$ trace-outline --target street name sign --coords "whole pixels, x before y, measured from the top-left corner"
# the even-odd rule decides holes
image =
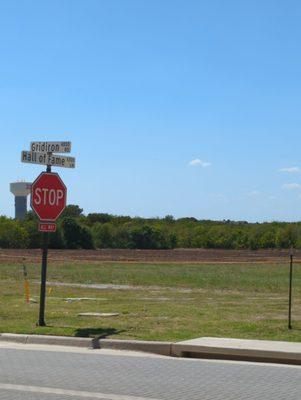
[[[65,142],[31,142],[30,146],[30,150],[33,152],[44,153],[70,153],[71,151],[71,144],[70,140]]]
[[[22,151],[21,158],[21,162],[25,163],[45,165],[50,166],[68,168],[75,168],[75,161],[76,161],[74,157],[58,155],[50,153],[44,152],[43,152]]]
[[[47,222],[41,222],[40,221],[38,230],[41,232],[48,232],[52,233],[56,232],[56,225],[55,223]]]
[[[49,223],[50,222],[55,222],[62,213],[66,207],[67,189],[65,185],[57,173],[42,172],[34,182],[32,185],[31,194],[31,207],[36,213],[40,220],[40,221]]]

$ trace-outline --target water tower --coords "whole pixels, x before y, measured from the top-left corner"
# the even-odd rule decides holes
[[[31,183],[25,182],[16,182],[10,184],[10,191],[14,194],[15,198],[15,218],[21,220],[25,218],[27,210],[27,197],[30,193],[31,191]]]

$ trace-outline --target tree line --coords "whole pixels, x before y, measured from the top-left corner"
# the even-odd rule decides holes
[[[170,215],[163,218],[146,218],[123,216],[118,216],[102,213],[91,213],[85,216],[81,207],[69,204],[57,223],[57,232],[49,235],[49,248],[64,249],[92,249],[109,248],[132,249],[163,249],[186,248],[235,249],[244,249],[301,248],[301,222],[291,223],[280,222],[262,223],[250,223],[246,222],[198,220],[194,218],[184,218],[176,219]],[[0,217],[0,248],[41,248],[42,235],[37,230],[38,220],[34,213],[29,211],[24,221],[15,220],[4,216]]]

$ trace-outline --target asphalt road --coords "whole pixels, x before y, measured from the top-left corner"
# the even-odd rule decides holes
[[[41,346],[17,345],[0,343],[0,400],[78,400],[82,399],[125,400],[253,400],[284,400],[301,400],[301,367],[285,366],[219,361],[192,360],[143,355],[134,353],[94,350],[79,350]]]

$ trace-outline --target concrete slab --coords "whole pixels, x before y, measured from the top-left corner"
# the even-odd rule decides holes
[[[115,317],[119,316],[119,313],[94,313],[88,312],[86,313],[80,313],[76,315],[79,317],[101,317],[106,318],[111,317]]]
[[[89,297],[77,298],[73,297],[75,298],[66,298],[62,299],[65,300],[67,302],[73,302],[90,301],[106,301],[109,299],[105,298],[93,298]]]
[[[198,358],[204,358],[257,361],[266,362],[284,363],[301,365],[301,343],[292,342],[257,340],[232,339],[224,338],[216,338],[204,337],[191,340],[180,342],[172,345],[172,354],[176,356]]]

